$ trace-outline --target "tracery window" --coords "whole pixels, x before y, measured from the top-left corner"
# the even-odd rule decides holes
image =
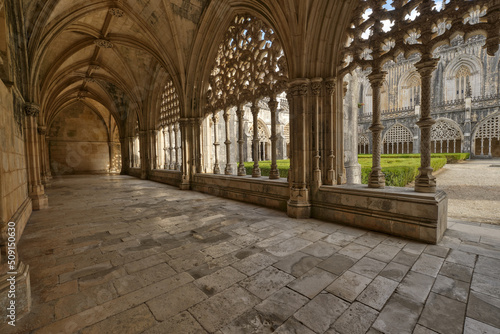
[[[413,143],[413,136],[411,132],[404,126],[400,124],[396,124],[388,130],[384,136],[383,143],[383,152],[387,154],[405,154],[412,153]]]
[[[181,131],[179,122],[180,116],[180,107],[179,98],[172,80],[168,80],[164,87],[161,97],[161,101],[159,117],[159,124],[157,152],[157,156],[159,161],[158,165],[160,169],[179,170],[182,164]]]
[[[367,134],[360,134],[358,137],[358,154],[368,154],[370,153],[369,148],[369,139]]]
[[[485,120],[478,128],[476,132],[474,137],[475,147],[475,155],[487,155],[491,157],[493,156],[497,157],[500,156],[500,115],[496,115],[498,116],[491,117]]]
[[[135,126],[134,131],[134,135],[132,139],[131,146],[131,150],[132,154],[130,162],[132,168],[139,168],[141,167],[140,154],[140,149],[139,128],[139,124],[137,120]]]
[[[468,89],[471,89],[470,84],[470,80],[471,72],[470,68],[464,65],[461,65],[459,69],[457,71],[455,76],[456,88],[456,98],[459,99],[464,99],[468,93],[467,92]]]
[[[432,147],[433,153],[461,153],[461,145],[463,136],[462,132],[457,124],[452,121],[447,121],[440,118],[432,127],[431,133],[431,137]]]
[[[416,72],[412,72],[412,73],[407,80],[406,84],[403,88],[405,93],[403,93],[405,98],[403,107],[414,107],[420,104],[420,88],[421,84],[419,76]]]
[[[233,143],[238,142],[238,175],[245,175],[243,145],[243,106],[250,103],[253,119],[253,125],[258,124],[259,112],[259,101],[264,100],[268,105],[271,113],[272,151],[276,152],[276,127],[277,95],[285,91],[288,80],[288,74],[287,65],[282,46],[274,30],[267,26],[262,20],[250,15],[237,15],[232,22],[226,33],[223,41],[219,46],[218,53],[208,81],[209,85],[207,95],[206,114],[214,115],[222,110],[224,114],[225,143],[226,163],[225,174],[233,174],[231,162]],[[260,176],[260,170],[258,162],[264,155],[257,128],[253,128],[253,144],[252,148],[254,164],[253,176]],[[237,107],[236,114],[238,118],[238,138],[231,138],[230,124],[231,118],[229,111],[232,107]],[[219,172],[218,166],[219,162],[218,153],[219,148],[217,131],[218,127],[213,126],[214,136],[214,174]],[[279,176],[276,168],[271,167],[271,177]]]

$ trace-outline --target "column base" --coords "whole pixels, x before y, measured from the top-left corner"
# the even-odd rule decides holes
[[[2,305],[1,317],[5,320],[4,326],[16,325],[18,320],[30,312],[31,306],[31,294],[30,279],[29,266],[20,261],[15,272],[18,274],[13,275],[5,273],[0,278],[0,305]],[[9,299],[9,292],[11,289],[11,285],[8,279],[12,277],[15,277],[15,297]],[[11,305],[11,301],[15,301],[15,309],[10,310],[7,308]]]
[[[218,165],[215,165],[213,170],[213,174],[220,174],[220,169]]]
[[[269,178],[272,179],[278,179],[280,178],[280,174],[278,169],[277,168],[275,169],[271,169],[270,171]]]
[[[226,164],[225,171],[225,175],[231,175],[233,174],[233,170],[232,166],[228,164],[227,166]]]
[[[28,196],[32,199],[32,206],[33,210],[41,210],[46,209],[49,207],[48,202],[48,196],[45,194],[33,194]]]
[[[436,183],[435,178],[432,174],[433,169],[430,167],[426,168],[419,168],[420,172],[415,181],[415,188],[414,188],[416,192],[427,193],[432,193],[436,192]]]
[[[380,170],[382,169],[374,169],[370,174],[368,183],[368,187],[371,188],[385,188],[385,174]]]
[[[309,201],[309,190],[304,187],[292,187],[290,190],[290,199],[287,203],[287,213],[289,217],[302,219],[311,217],[311,205]]]
[[[252,171],[252,177],[261,177],[261,169],[258,167],[254,167]]]
[[[245,164],[240,164],[240,166],[238,168],[238,176],[246,176],[246,169],[244,165]]]

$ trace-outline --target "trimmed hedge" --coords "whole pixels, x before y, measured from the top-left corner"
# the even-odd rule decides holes
[[[404,166],[390,166],[386,167],[382,166],[382,171],[385,175],[386,179],[386,186],[392,186],[403,187],[415,180],[419,173],[418,169],[420,164],[420,159],[412,158],[408,158],[404,159],[396,159],[399,160],[405,160],[411,164]],[[431,167],[436,171],[443,167],[447,162],[446,158],[431,158]],[[362,183],[367,185],[371,169],[371,162],[369,166],[362,166],[361,175],[362,173]],[[384,162],[384,159],[381,161]]]
[[[470,153],[432,153],[431,156],[433,158],[446,158],[448,163],[454,163],[465,160],[470,158]],[[420,158],[420,154],[382,154],[381,157],[384,158]],[[370,154],[359,154],[358,157],[361,158],[370,158],[373,156]]]
[[[418,175],[420,164],[420,154],[412,154],[410,155],[382,155],[382,171],[386,177],[386,185],[402,187],[415,180]],[[361,165],[362,183],[367,185],[369,175],[371,171],[371,155],[359,155],[359,162]],[[447,162],[450,157],[463,157],[457,155],[469,155],[467,154],[437,154],[437,156],[433,154],[431,160],[431,167],[436,171],[443,167]],[[278,160],[277,163],[280,175],[280,177],[286,178],[288,176],[289,164],[289,160]],[[259,161],[262,176],[269,176],[271,161]],[[253,168],[253,162],[245,162],[245,167],[247,175],[251,175]],[[446,157],[441,156],[446,155]]]

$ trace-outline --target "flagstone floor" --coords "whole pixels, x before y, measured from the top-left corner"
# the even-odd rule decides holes
[[[305,333],[351,334],[360,333],[500,333],[500,226],[449,221],[449,228],[440,245],[430,245],[312,219],[300,220],[288,218],[285,213],[190,191],[182,191],[166,185],[125,176],[73,176],[54,180],[52,187],[48,189],[50,209],[33,213],[19,246],[21,259],[30,266],[33,304],[31,313],[20,320],[15,328],[0,327],[0,333],[180,333]]]

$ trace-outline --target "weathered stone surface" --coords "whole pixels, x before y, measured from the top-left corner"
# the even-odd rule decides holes
[[[238,286],[234,286],[190,308],[189,311],[203,327],[210,332],[213,332],[229,323],[234,319],[260,302],[260,299]]]
[[[257,253],[246,258],[232,265],[232,266],[248,276],[250,276],[271,265],[278,261],[276,258],[268,254],[261,253]]]
[[[455,279],[440,275],[438,276],[431,291],[439,294],[459,301],[465,303],[467,302],[469,291],[470,285],[462,281],[455,280]]]
[[[463,333],[466,334],[474,334],[478,333],[491,334],[500,334],[500,329],[475,320],[470,318],[466,317],[464,329]]]
[[[441,333],[462,333],[464,320],[465,316],[466,304],[434,293],[431,293],[420,318],[419,323],[426,327]]]
[[[475,273],[472,280],[471,287],[472,290],[478,292],[489,295],[496,298],[500,299],[500,279],[494,279],[489,276],[487,276]]]
[[[367,254],[368,257],[381,261],[385,262],[389,262],[400,252],[400,248],[397,247],[384,244],[380,244],[377,246],[371,251]]]
[[[322,260],[301,252],[297,252],[293,254],[286,257],[282,260],[274,264],[273,266],[294,276],[298,277],[302,275],[314,267],[319,263],[323,261]]]
[[[360,260],[354,265],[349,269],[351,271],[373,279],[386,267],[386,263],[380,261],[365,257]]]
[[[454,263],[449,262],[445,262],[442,267],[440,271],[440,274],[445,276],[459,280],[468,283],[470,283],[472,278],[472,272],[473,272],[472,268],[471,268],[461,265]]]
[[[206,299],[207,297],[203,292],[194,285],[190,283],[178,288],[178,289],[166,293],[150,300],[146,303],[149,308],[156,319],[160,321],[163,321],[178,314],[192,306]]]
[[[423,305],[414,301],[411,299],[394,293],[380,313],[373,325],[373,328],[383,333],[392,334],[411,334],[419,317],[421,310],[422,312]],[[404,322],[400,320],[404,318]]]
[[[341,246],[335,245],[322,241],[318,241],[313,244],[306,247],[301,250],[301,252],[303,252],[318,258],[327,258],[334,254],[336,252],[341,249]]]
[[[355,301],[337,320],[333,325],[334,329],[341,333],[363,334],[367,332],[370,327],[377,317],[378,316],[378,312],[369,307]]]
[[[305,304],[310,301],[309,299],[290,289],[285,287],[271,295],[261,303],[254,308],[266,319],[272,323],[274,328],[279,326]]]
[[[382,276],[393,280],[399,282],[405,277],[407,273],[410,269],[410,267],[400,264],[394,262],[390,262],[380,273],[380,276]]]
[[[146,305],[141,305],[113,316],[101,322],[86,328],[81,331],[82,334],[95,334],[119,332],[120,333],[129,333],[131,334],[141,332],[157,323]]]
[[[432,287],[434,280],[432,277],[422,274],[416,272],[410,271],[398,287],[396,292],[402,295],[412,299],[419,303],[424,303]]]
[[[348,309],[349,305],[350,304],[339,298],[327,293],[321,293],[313,299],[295,314],[294,317],[302,323],[317,333],[321,333],[327,330],[343,312]]]
[[[326,238],[323,240],[329,243],[334,244],[338,246],[344,247],[346,246],[356,239],[356,236],[340,232],[336,232],[331,234]]]
[[[145,331],[144,334],[156,334],[175,333],[198,334],[204,334],[209,333],[200,326],[200,325],[193,317],[189,312],[182,312],[171,318]]]
[[[312,299],[335,280],[338,276],[326,271],[319,268],[314,268],[302,276],[288,284],[288,287]]]
[[[296,278],[288,274],[273,267],[268,267],[260,272],[238,283],[243,287],[257,296],[261,299],[265,299],[278,290],[285,286]]]
[[[394,291],[398,285],[398,283],[385,277],[379,276],[374,279],[362,293],[358,296],[357,300],[364,304],[369,306],[374,309],[380,311],[383,307]]]
[[[426,254],[422,254],[412,267],[412,271],[418,272],[429,276],[436,277],[442,265],[444,260],[442,258]]]
[[[346,271],[345,273],[338,278],[331,284],[325,290],[335,295],[352,303],[356,298],[368,285],[371,281],[371,279],[361,275],[354,273],[350,271]]]
[[[282,326],[278,327],[274,333],[275,334],[315,334],[313,331],[306,327],[296,320],[292,318],[291,318],[285,322]]]
[[[226,267],[212,274],[203,277],[195,281],[194,284],[200,289],[210,296],[221,292],[229,287],[234,284],[248,277],[235,269],[231,267]]]
[[[475,272],[484,275],[496,278],[500,277],[500,259],[491,258],[483,256],[479,256],[475,267]]]
[[[348,256],[355,259],[360,259],[364,256],[370,251],[371,251],[371,248],[357,244],[358,243],[350,243],[350,244],[346,246],[337,252],[339,254],[343,255]]]
[[[352,267],[352,265],[356,262],[354,259],[341,255],[334,254],[327,259],[320,263],[319,263],[317,267],[328,271],[336,275],[341,275],[345,271]]]
[[[484,294],[472,291],[470,294],[467,309],[467,317],[471,318],[494,327],[498,329],[500,326],[500,317],[497,315],[500,314],[500,299],[495,298]]]

